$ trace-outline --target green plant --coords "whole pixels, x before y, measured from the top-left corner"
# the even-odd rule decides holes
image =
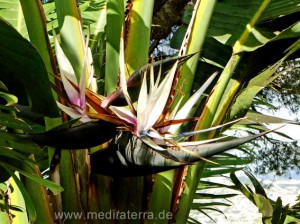
[[[0,16],[9,21],[17,18],[18,23],[13,25],[28,41],[2,19],[0,29],[0,59],[3,64],[0,75],[3,92],[1,96],[5,101],[0,108],[3,119],[0,142],[4,152],[10,150],[5,156],[12,156],[21,164],[12,167],[12,162],[0,163],[6,175],[2,182],[12,175],[23,194],[30,220],[37,223],[54,222],[53,212],[79,212],[83,216],[79,219],[65,221],[72,223],[83,223],[90,211],[101,212],[117,211],[150,212],[156,218],[161,211],[171,212],[172,218],[161,219],[158,223],[186,223],[199,181],[207,164],[204,157],[209,157],[261,136],[267,132],[223,141],[224,132],[231,124],[246,121],[245,116],[255,95],[279,75],[275,71],[286,58],[296,56],[299,46],[299,20],[293,17],[299,7],[299,2],[284,0],[277,1],[255,0],[249,2],[228,0],[220,1],[196,1],[189,25],[183,39],[175,34],[176,43],[182,43],[178,57],[147,65],[154,1],[144,0],[124,2],[108,0],[80,1],[78,6],[74,0],[48,2],[42,5],[40,1],[19,0],[9,4],[4,1]],[[52,183],[32,175],[40,175],[33,156],[40,149],[38,145],[47,146],[50,179],[63,187],[65,191],[58,193],[60,188],[53,184],[56,194],[50,198],[55,207],[50,208],[46,195],[45,189],[24,179],[20,183],[12,172],[17,171],[49,187]],[[149,218],[144,220],[120,220],[119,223],[157,223],[157,220]],[[21,6],[16,14],[8,11],[9,7]],[[193,95],[193,79],[200,89]],[[218,80],[213,81],[215,71],[219,71]],[[65,113],[60,114],[55,100]],[[25,21],[28,30],[19,27]],[[115,223],[116,219],[102,221],[106,223]],[[40,116],[44,120],[39,124],[35,123]],[[99,220],[88,220],[92,223],[99,223]],[[199,61],[200,54],[206,61]],[[187,166],[197,161],[201,161],[192,166]],[[188,124],[181,130],[181,124]],[[27,160],[30,165],[24,167]],[[244,84],[249,84],[244,90]],[[32,186],[38,187],[32,191]]]

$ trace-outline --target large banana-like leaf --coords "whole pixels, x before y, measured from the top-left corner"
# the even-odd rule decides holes
[[[288,38],[298,37],[300,30],[299,17],[298,13],[300,5],[299,6],[300,0],[293,1],[289,0],[269,1],[256,0],[244,2],[244,1],[224,0],[226,1],[219,1],[216,5],[208,31],[208,37],[213,37],[206,39],[201,56],[210,59],[206,62],[224,66],[228,60],[231,53],[229,49],[227,51],[225,45],[233,47],[239,39],[239,43],[235,47],[235,53],[242,51],[252,51],[272,41]],[[187,26],[182,26],[180,30],[177,31],[173,37],[173,42],[178,43],[183,39],[182,30],[186,30]],[[260,11],[259,4],[261,3],[266,6],[264,10]],[[215,40],[223,44],[218,46],[217,50],[215,49],[216,45]],[[179,48],[179,44],[172,46],[178,48]],[[227,55],[224,57],[219,57],[219,55]],[[239,12],[244,12],[242,17]],[[256,18],[256,24],[253,23]],[[244,32],[245,36],[241,36]],[[211,46],[212,42],[215,46]]]
[[[26,26],[22,10],[19,0],[0,0],[0,17],[4,19],[10,23],[23,37],[28,38],[28,35]]]
[[[81,3],[80,7],[82,19],[83,19],[84,29],[90,29],[91,34],[97,36],[100,32],[104,32],[104,30],[106,23],[106,16],[105,18],[106,12],[106,1],[104,0],[97,0],[93,1],[87,0],[78,1]]]
[[[126,4],[128,4],[126,15],[125,24],[126,30],[124,33],[126,38],[125,59],[126,67],[128,71],[127,77],[135,71],[142,66],[147,63],[148,59],[148,55],[150,36],[151,32],[153,9],[155,0],[140,0],[138,1],[126,1]]]
[[[232,0],[227,0],[225,1],[219,1],[216,6],[208,31],[208,35],[213,37],[222,43],[234,47],[234,52],[237,53],[243,51],[252,51],[272,40],[278,39],[286,37],[299,36],[300,29],[298,23],[294,24],[290,24],[290,27],[286,27],[282,34],[280,28],[264,27],[262,22],[266,21],[299,11],[300,7],[299,0],[294,1],[290,0],[279,0],[275,1],[265,0],[238,1]],[[290,35],[284,35],[284,33],[288,33]],[[242,17],[240,12],[243,12]],[[242,41],[238,43],[237,41]]]
[[[256,25],[260,22],[260,18],[270,5],[270,1],[263,1],[239,2],[236,4],[230,0],[222,2],[218,2],[219,6],[217,7],[224,7],[224,12],[226,12],[226,7],[239,6],[246,4],[252,5],[252,6],[247,17],[247,22],[242,20],[243,26],[238,29],[238,27],[234,30],[235,34],[229,33],[229,37],[225,41],[218,40],[221,42],[230,45],[233,49],[233,54],[226,65],[220,77],[219,82],[214,91],[207,104],[207,108],[202,112],[202,116],[206,117],[204,122],[200,122],[197,126],[197,128],[206,128],[211,125],[211,121],[213,120],[213,125],[217,125],[223,119],[227,109],[240,86],[240,81],[236,81],[232,79],[233,74],[237,75],[236,79],[245,79],[248,72],[254,74],[265,68],[269,64],[264,64],[264,67],[261,66],[261,61],[253,59],[254,57],[258,58],[258,56],[267,61],[270,59],[265,59],[266,55],[253,55],[249,56],[247,53],[238,53],[249,49],[249,41],[251,42],[252,31],[256,29]],[[245,66],[249,66],[248,59],[251,65],[251,60],[255,60],[259,65],[260,70],[252,71],[250,66],[249,71],[245,70]],[[256,45],[252,50],[263,45],[266,46],[266,44],[271,45],[269,41],[261,43],[261,45]],[[276,52],[276,56],[282,54],[282,48],[280,51]],[[220,12],[215,14],[221,16],[225,14]],[[290,44],[290,41],[286,41],[283,45]],[[238,13],[232,13],[237,17]],[[272,58],[274,61],[274,56],[272,53]],[[295,36],[299,35],[296,31]],[[279,30],[276,34],[280,34]],[[226,2],[229,4],[222,4]],[[257,53],[261,51],[258,49]],[[217,29],[213,29],[217,32]],[[222,33],[222,39],[224,34]],[[276,63],[268,61],[270,63]],[[284,25],[289,25],[285,23]],[[269,45],[266,49],[268,49]]]
[[[223,71],[218,82],[208,100],[201,115],[202,119],[197,122],[196,129],[205,129],[219,124],[223,120],[227,110],[241,84],[245,79],[255,75],[267,66],[277,61],[270,62],[269,59],[274,60],[274,54],[270,54],[270,58],[260,55],[262,61],[253,55],[244,57],[248,52],[240,53],[244,51],[253,51],[260,47],[270,43],[271,40],[276,40],[274,36],[268,36],[262,40],[263,36],[258,31],[257,25],[261,22],[260,18],[270,5],[279,1],[245,1],[224,0],[217,2],[207,34],[214,38],[205,47],[210,46],[218,46],[217,41],[228,46],[228,47],[221,46],[216,52],[214,48],[203,48],[203,54],[214,59],[210,61],[206,60],[214,66],[210,71],[210,75],[216,68]],[[198,166],[191,167],[190,171],[185,182],[189,187],[186,195],[194,191],[194,180],[201,172],[203,165],[200,162]],[[192,195],[184,206],[180,205],[181,212],[190,206],[193,199]],[[251,65],[247,59],[252,58],[255,63],[259,63],[258,69],[254,73],[252,67],[256,68],[256,64]],[[206,135],[196,136],[202,139],[213,136],[213,132]],[[224,55],[225,59],[214,61],[219,55]],[[276,55],[280,55],[284,51],[278,51]],[[274,49],[268,46],[266,50]],[[263,66],[260,62],[265,61]],[[289,26],[294,24],[288,24],[285,28]],[[294,37],[298,35],[295,31]],[[178,217],[183,216],[182,212]],[[281,32],[275,32],[276,35]],[[223,51],[227,54],[222,54]],[[245,67],[250,70],[245,70]]]
[[[53,117],[59,116],[58,110],[55,102],[53,98],[46,68],[42,59],[37,50],[11,26],[3,20],[0,20],[0,57],[2,68],[1,66],[0,80],[8,87],[9,91],[17,96],[21,105],[28,105],[29,103],[33,111],[40,113],[46,116]]]
[[[108,94],[112,92],[116,89],[117,85],[116,81],[118,76],[119,68],[119,59],[120,41],[121,35],[125,35],[122,31],[124,20],[124,10],[123,6],[124,6],[123,0],[116,1],[112,0],[107,0],[107,12],[106,16],[107,21],[106,40],[106,61],[110,63],[105,63],[105,74],[110,74],[105,76],[105,94]]]
[[[259,91],[260,91],[264,88],[281,75],[284,74],[284,71],[275,73],[285,59],[300,48],[300,41],[298,40],[289,48],[290,50],[284,57],[274,64],[268,68],[263,71],[262,73],[250,80],[249,84],[248,85],[238,96],[231,108],[230,113],[230,118],[232,118],[236,116],[243,116],[251,105],[252,101]]]

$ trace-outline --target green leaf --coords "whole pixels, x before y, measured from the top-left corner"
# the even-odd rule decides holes
[[[186,37],[182,43],[181,53],[185,54],[189,54],[197,52],[199,56],[198,51],[201,55],[201,51],[204,43],[207,36],[207,30],[210,25],[211,19],[214,13],[215,6],[218,2],[215,0],[209,1],[196,1],[193,11],[193,15],[187,31],[186,33]],[[177,95],[173,103],[173,106],[177,104],[183,94],[183,98],[182,102],[184,102],[188,99],[190,94],[192,90],[192,86],[198,62],[198,58],[194,57],[182,66],[179,78],[177,84],[177,90],[175,94]],[[208,74],[211,74],[216,71],[213,71]]]
[[[238,190],[240,190],[251,202],[255,204],[254,198],[250,191],[243,185],[237,177],[235,173],[234,172],[230,174],[230,177],[233,183],[234,183]]]
[[[243,51],[252,51],[277,38],[282,33],[279,27],[264,27],[262,22],[263,22],[275,19],[291,13],[299,11],[300,6],[299,1],[283,0],[272,1],[268,0],[237,1],[233,0],[226,0],[224,1],[218,1],[208,31],[208,35],[213,37],[222,43],[234,47],[235,53]],[[295,37],[299,36],[299,30],[294,27],[290,27],[290,29],[295,31],[291,34]],[[244,16],[240,16],[242,11]]]
[[[19,129],[25,131],[31,131],[31,128],[27,123],[20,119],[10,114],[5,114],[0,112],[0,126],[4,126],[8,128]]]
[[[203,172],[202,177],[202,178],[215,176],[218,175],[226,174],[237,171],[244,169],[242,168],[219,168],[221,169],[206,170]]]
[[[46,68],[37,50],[25,39],[11,26],[3,20],[0,20],[0,60],[2,64],[0,76],[0,80],[6,85],[11,93],[17,96],[20,102],[19,103],[23,105],[30,104],[32,111],[43,114],[43,115],[52,117],[59,116],[58,110],[55,102],[53,98]]]
[[[154,176],[154,183],[153,188],[149,202],[148,206],[149,210],[147,210],[153,212],[154,216],[158,217],[156,216],[162,211],[169,211],[171,204],[173,193],[173,188],[175,180],[174,177],[174,171],[167,171],[158,174]],[[168,223],[168,220],[160,220],[161,223]],[[161,201],[165,201],[162,204]]]
[[[201,213],[208,217],[212,222],[215,222],[215,220],[208,214],[203,210],[205,209],[200,209],[202,208],[198,209],[195,210],[197,210]]]
[[[299,11],[300,6],[299,4],[299,0],[279,0],[275,1],[271,1],[271,2],[267,8],[263,13],[261,16],[260,21],[266,21],[274,19],[279,17],[283,17],[286,15],[294,13],[298,11]]]
[[[107,74],[105,77],[105,93],[106,95],[116,90],[117,84],[117,80],[119,68],[119,59],[120,41],[122,26],[124,19],[124,8],[123,1],[107,0],[107,16],[106,21],[107,19],[106,30],[106,61],[110,63],[105,63],[105,74]]]
[[[3,224],[7,224],[11,223],[9,216],[7,212],[4,212],[0,211],[0,219]]]
[[[18,102],[18,98],[15,96],[11,94],[3,92],[0,91],[0,97],[4,99],[5,101],[6,99],[7,104],[6,102],[5,106],[10,106],[17,103]]]
[[[264,189],[260,183],[254,176],[253,174],[246,170],[244,170],[245,173],[248,177],[253,185],[255,189],[255,192],[267,198],[267,195]]]
[[[49,190],[53,192],[53,194],[57,194],[63,191],[63,188],[59,185],[51,181],[44,179],[41,177],[33,175],[25,171],[19,169],[8,164],[3,164],[1,161],[0,164],[4,166],[6,168],[8,168],[12,170],[16,171],[30,179],[44,186],[49,189]]]
[[[275,203],[274,208],[272,219],[272,224],[283,224],[287,215],[288,205],[283,208],[282,205],[282,201],[280,197],[278,197]]]
[[[189,24],[190,22],[190,20],[192,16],[194,10],[192,5],[187,5],[182,16],[182,22],[186,24]]]
[[[225,213],[224,215],[224,212],[223,212],[219,209],[211,207],[204,207],[200,209],[196,209],[199,211],[203,213],[204,210],[212,211],[216,211],[216,212],[220,213],[225,216],[226,219]]]
[[[226,166],[231,166],[246,165],[252,162],[253,162],[253,158],[249,157],[235,157],[231,158],[226,156],[215,156],[211,158],[210,157],[210,161],[217,163],[217,165],[212,163],[208,163],[207,166],[209,168],[213,167]]]
[[[0,131],[0,146],[3,146],[13,148],[22,152],[30,154],[34,154],[40,151],[41,149],[37,144],[27,139],[22,138],[10,133],[2,131]]]
[[[224,206],[228,207],[226,206],[231,206],[231,204],[229,204],[221,202],[212,202],[210,203],[194,203],[193,202],[192,209],[196,209],[206,206]]]
[[[80,8],[84,26],[84,29],[87,29],[89,25],[89,27],[91,34],[97,36],[99,33],[104,32],[105,27],[106,23],[106,1],[104,0],[96,0],[92,1],[88,0],[83,0],[84,4],[88,2],[88,7],[82,8],[81,6]]]
[[[203,193],[199,192],[201,193],[196,193],[194,200],[195,199],[224,199],[233,197],[238,195],[240,194],[215,194]]]
[[[34,222],[37,218],[36,211],[33,204],[31,199],[28,194],[24,186],[17,176],[4,165],[4,167],[10,174],[14,180],[20,191],[24,199],[26,205],[26,209],[28,213],[29,219],[30,221]],[[3,167],[3,163],[0,162],[0,163]]]
[[[173,35],[173,37],[171,39],[170,43],[170,47],[176,49],[180,49],[181,45],[186,33],[188,27],[183,25],[184,26],[181,26],[177,29]]]
[[[26,164],[26,163],[30,164],[34,164],[36,163],[35,161],[28,158],[28,157],[17,151],[9,148],[0,146],[0,156],[13,159],[18,161],[19,162]],[[17,167],[18,167],[16,163],[11,162],[10,164],[12,164]],[[5,162],[7,161],[2,161]]]
[[[128,72],[127,75],[131,75],[135,71],[148,62],[148,54],[152,22],[153,10],[155,0],[141,0],[139,1],[132,2],[132,8],[128,10],[128,15],[130,19],[126,23],[126,30],[124,30],[124,35],[126,31],[126,38],[125,59],[126,67]],[[127,5],[129,2],[124,1]]]
[[[199,184],[198,185],[197,191],[198,190],[208,189],[215,188],[222,188],[235,189],[237,188],[233,185],[228,185],[214,182],[210,181],[207,181],[201,180]]]
[[[0,17],[4,19],[10,23],[18,32],[22,34],[23,37],[28,38],[28,35],[26,26],[22,10],[19,0],[0,0]]]
[[[232,106],[230,112],[230,118],[233,118],[239,116],[243,116],[246,112],[250,106],[254,98],[257,94],[260,91],[268,85],[277,78],[285,72],[280,72],[276,73],[277,70],[285,59],[290,55],[292,54],[300,48],[300,39],[293,44],[286,50],[286,55],[279,60],[274,64],[267,68],[262,72],[258,75],[252,79],[250,81],[246,88],[240,93],[236,99],[235,103]]]
[[[273,212],[273,208],[270,202],[270,200],[262,195],[258,194],[253,194],[254,201],[256,206],[259,210],[259,211],[262,215],[263,222],[266,224],[271,224],[271,220]]]
[[[258,208],[260,213],[262,213],[262,219],[264,224],[271,224],[271,221],[273,213],[273,208],[271,202],[268,198],[263,188],[259,182],[250,172],[246,171],[244,171],[245,173],[249,178],[255,189],[255,194],[253,191],[249,186],[245,186],[240,182],[234,172],[229,175],[236,186],[253,204]]]
[[[201,224],[198,220],[191,217],[189,217],[187,221],[188,224]]]
[[[278,63],[273,67],[273,66],[269,68],[251,80],[248,85],[243,91],[237,98],[234,104],[231,109],[230,114],[231,118],[239,116],[245,112],[250,106],[254,98],[259,91],[260,91],[279,76],[279,74],[276,75],[272,77],[272,76],[277,69],[278,69],[281,64],[281,63],[282,62]]]
[[[15,169],[21,168],[23,164],[30,165],[35,164],[35,161],[31,160],[27,157],[20,153],[12,149],[0,146],[0,162],[7,163],[5,164],[10,164],[14,167],[13,171],[15,171]],[[4,167],[0,166],[0,170],[1,174],[0,178],[0,182],[4,182],[5,181],[10,177],[10,174],[6,171]]]
[[[78,119],[73,119],[69,121],[63,123],[47,131],[48,132],[53,132],[61,130],[64,130],[70,128],[74,125],[79,121],[79,117]]]
[[[215,39],[211,37],[207,37],[204,43],[202,50],[201,55],[204,59],[204,63],[212,64],[213,65],[222,69],[224,68],[232,55],[232,51],[231,47],[222,44]],[[197,67],[201,68],[201,64]],[[222,57],[219,56],[222,55]],[[215,70],[210,70],[213,71]],[[198,70],[197,73],[198,75]]]

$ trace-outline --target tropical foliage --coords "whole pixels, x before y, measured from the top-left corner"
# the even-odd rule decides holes
[[[297,51],[300,47],[299,11],[300,1],[282,0],[253,0],[249,1],[227,0],[196,1],[190,2],[182,18],[182,24],[173,36],[171,46],[178,49],[178,55],[154,62],[153,55],[149,55],[151,32],[154,10],[158,3],[153,0],[116,1],[112,0],[77,1],[73,0],[38,1],[14,0],[9,2],[0,0],[0,58],[1,62],[0,79],[0,121],[1,217],[8,223],[87,223],[149,223],[177,223],[198,222],[188,218],[190,209],[195,208],[202,212],[215,204],[202,205],[192,200],[208,197],[195,192],[200,189],[214,187],[227,187],[214,183],[198,184],[201,178],[211,175],[230,173],[235,186],[255,204],[263,215],[263,223],[283,223],[286,217],[298,213],[287,206],[283,207],[280,200],[272,204],[259,184],[251,174],[247,173],[256,191],[246,187],[235,177],[236,165],[243,165],[251,161],[224,152],[229,149],[240,147],[244,151],[248,150],[243,144],[270,132],[265,123],[290,123],[249,110],[258,93],[282,74],[278,69],[285,60],[297,57]],[[91,212],[107,214],[112,211],[148,213],[152,216],[118,220],[112,219],[101,220],[89,217]],[[239,138],[229,135],[228,128],[235,130],[242,130],[250,135]],[[63,216],[74,213],[81,215],[76,218]],[[162,211],[171,215],[158,218]],[[213,199],[219,196],[209,195]]]

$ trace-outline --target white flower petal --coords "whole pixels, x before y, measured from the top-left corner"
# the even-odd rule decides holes
[[[68,107],[58,102],[57,103],[58,107],[63,111],[66,113],[71,117],[76,119],[77,118],[83,117],[82,116],[82,114],[78,112],[78,110]]]
[[[62,76],[64,76],[77,86],[78,84],[78,82],[74,71],[70,62],[64,53],[61,47],[55,34],[54,35],[54,42],[55,46],[56,54],[57,59],[61,75]]]
[[[109,108],[120,118],[123,120],[128,122],[129,123],[133,124],[135,127],[137,124],[137,119],[135,115],[131,113],[132,112],[127,109],[123,107],[110,106]]]
[[[147,110],[148,116],[147,123],[145,127],[146,130],[153,126],[160,116],[164,109],[170,93],[170,91],[172,87],[173,79],[175,75],[177,67],[178,61],[177,61],[164,79],[159,86],[156,91],[152,92],[149,97]]]
[[[176,114],[174,118],[174,120],[177,120],[184,119],[188,118],[189,113],[193,107],[199,99],[203,93],[211,83],[213,81],[217,74],[217,72],[214,73],[214,74],[210,76],[208,80],[195,92],[183,106]],[[177,124],[171,126],[168,131],[172,133],[175,133],[177,130],[181,125],[182,124]]]

